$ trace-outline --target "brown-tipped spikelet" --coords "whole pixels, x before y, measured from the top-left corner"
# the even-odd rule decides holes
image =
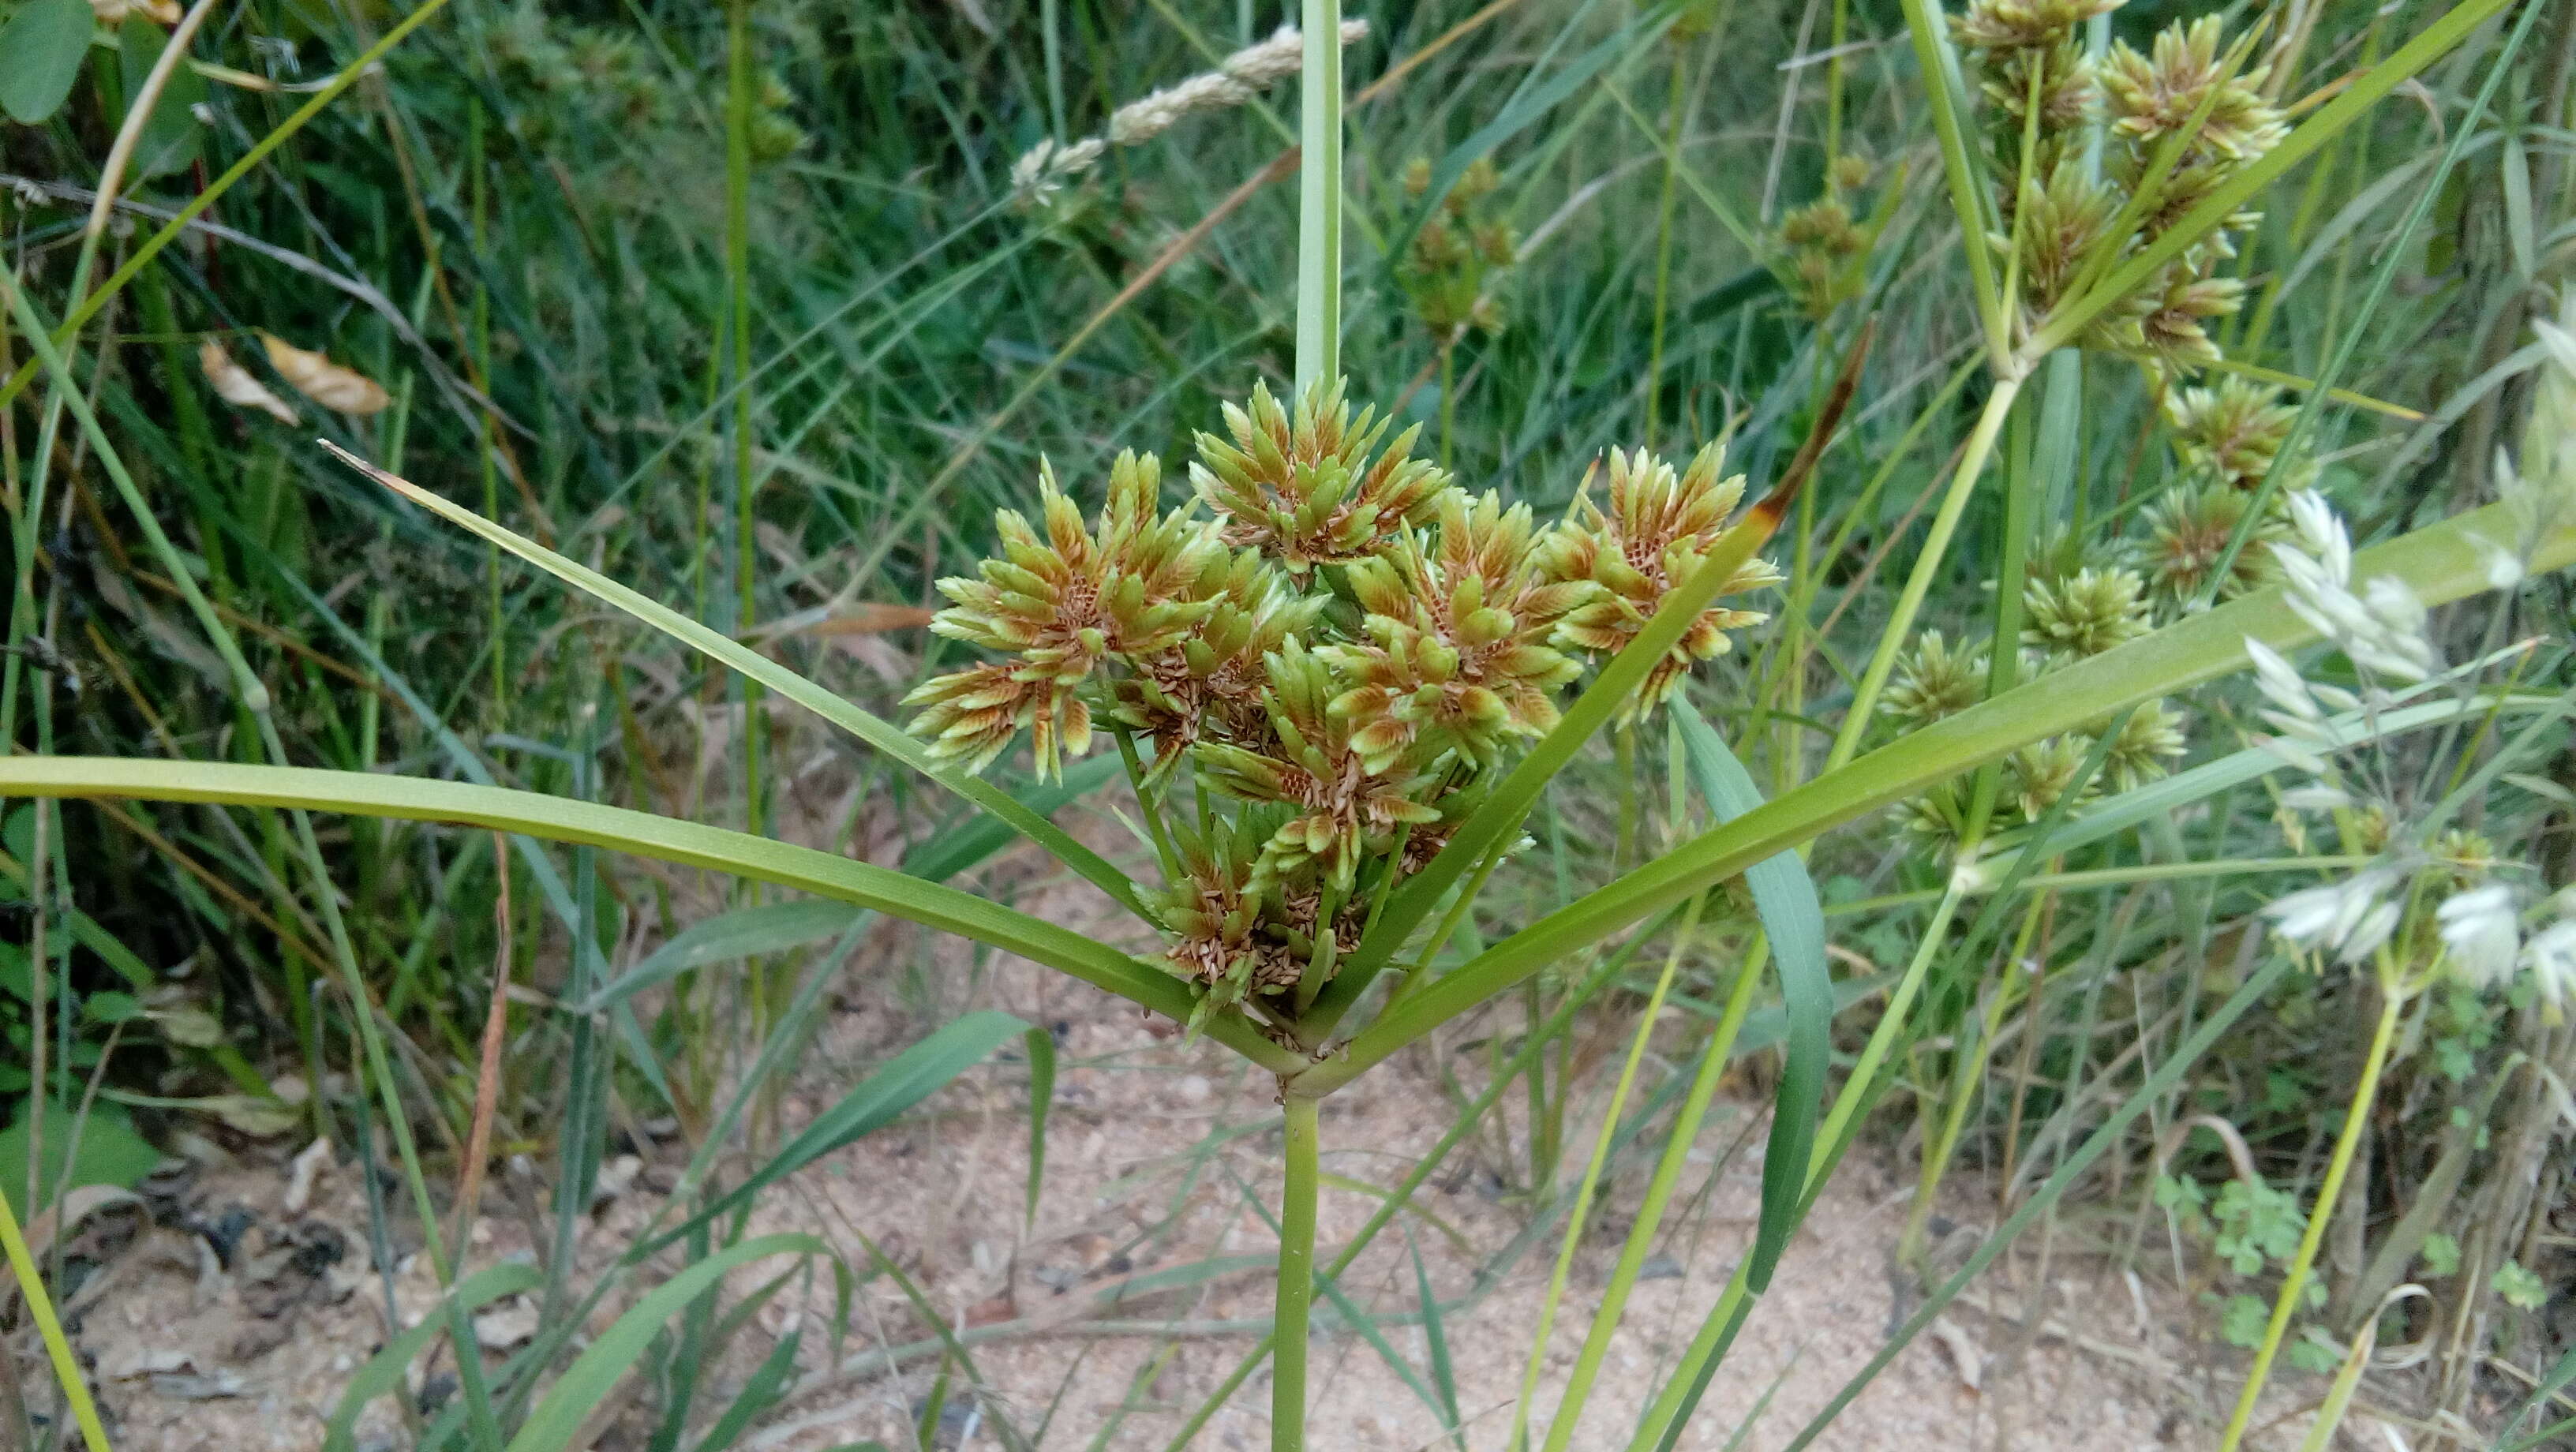
[[[1079,510],[1058,488],[1051,466],[1040,465],[1043,534],[1015,510],[996,514],[1003,557],[982,562],[978,577],[942,579],[939,589],[955,603],[935,617],[933,629],[943,635],[1018,657],[1013,667],[979,666],[928,681],[905,700],[925,709],[915,728],[929,737],[933,756],[976,771],[990,762],[1023,725],[1032,731],[1041,776],[1058,773],[1062,756],[1089,750],[1093,707],[1082,690],[1112,657],[1146,657],[1177,647],[1204,621],[1227,577],[1227,554],[1182,512],[1158,515],[1159,464],[1127,452],[1117,459],[1097,530],[1086,527]]]
[[[1230,440],[1200,434],[1190,500],[1165,513],[1154,459],[1120,454],[1098,515],[1088,519],[1042,464],[1037,511],[997,513],[998,550],[969,577],[944,580],[935,631],[995,655],[912,690],[913,729],[942,765],[979,772],[1029,734],[1041,776],[1054,776],[1102,730],[1117,734],[1162,883],[1141,895],[1166,935],[1163,962],[1197,987],[1191,1029],[1235,1011],[1283,1043],[1398,883],[1426,869],[1523,748],[1560,723],[1560,703],[1591,655],[1618,652],[1736,528],[1744,481],[1720,478],[1714,447],[1681,472],[1643,452],[1612,456],[1606,507],[1583,502],[1575,519],[1549,527],[1493,492],[1471,497],[1365,409],[1354,418],[1338,384],[1305,391],[1292,415],[1265,388],[1225,414]],[[1693,664],[1727,650],[1727,633],[1764,617],[1718,605],[1705,609],[1622,708],[1631,717],[1664,701]],[[1734,567],[1724,594],[1777,584],[1779,572],[1754,559]]]
[[[1201,432],[1190,477],[1199,497],[1220,517],[1222,536],[1229,545],[1256,547],[1301,580],[1318,565],[1344,565],[1385,552],[1409,526],[1432,518],[1448,476],[1430,462],[1409,457],[1418,424],[1379,449],[1390,424],[1364,408],[1354,420],[1338,380],[1308,387],[1291,415],[1263,386],[1257,386],[1248,409],[1227,405],[1223,413],[1231,441]]]
[[[1207,616],[1177,645],[1133,659],[1134,673],[1117,684],[1113,716],[1153,741],[1158,775],[1176,767],[1187,749],[1205,736],[1224,741],[1257,737],[1268,728],[1261,698],[1267,679],[1265,658],[1311,630],[1330,596],[1298,594],[1278,566],[1249,549],[1235,552]]]
[[[1264,697],[1271,725],[1270,740],[1256,744],[1201,742],[1195,753],[1210,784],[1240,799],[1284,805],[1294,813],[1272,836],[1262,852],[1265,870],[1278,875],[1311,866],[1338,888],[1349,888],[1364,851],[1390,844],[1398,827],[1439,820],[1439,810],[1415,798],[1428,795],[1436,782],[1413,761],[1400,759],[1383,770],[1372,770],[1346,719],[1329,709],[1341,688],[1325,661],[1293,637],[1266,661],[1268,682]]]
[[[2253,490],[2273,470],[2274,462],[2297,417],[2297,409],[2279,402],[2279,389],[2228,376],[2212,387],[2190,387],[2173,390],[2166,397],[2164,409],[2177,455],[2185,467],[2223,481],[2240,490]],[[2280,493],[2291,493],[2305,486],[2314,469],[2305,467],[2280,482]]]
[[[1559,645],[1604,655],[1615,654],[1636,637],[1673,589],[1692,576],[1724,534],[1745,487],[1742,475],[1719,478],[1720,450],[1710,444],[1681,473],[1642,450],[1609,454],[1607,511],[1584,497],[1577,518],[1559,528],[1546,555],[1545,569],[1552,582],[1590,582],[1600,588],[1565,615],[1554,636]],[[1622,709],[1623,722],[1652,711],[1668,697],[1691,666],[1729,650],[1728,632],[1760,623],[1768,615],[1714,604],[1699,615]],[[1718,592],[1726,597],[1778,585],[1784,576],[1758,556],[1739,565]]]
[[[1526,504],[1506,509],[1492,492],[1472,502],[1455,489],[1444,494],[1434,546],[1411,538],[1385,556],[1352,566],[1347,580],[1365,614],[1365,637],[1321,652],[1352,686],[1333,701],[1370,771],[1388,771],[1425,748],[1452,749],[1479,766],[1492,766],[1509,739],[1540,736],[1557,722],[1554,694],[1581,672],[1579,662],[1550,644],[1560,619],[1595,593],[1589,581],[1548,581],[1539,572],[1537,532]]]
[[[2117,8],[2123,0],[1976,0],[1951,20],[1952,37],[1961,48],[1972,50],[2006,50],[2053,46],[2069,38],[2080,23]]]
[[[2171,135],[2191,131],[2189,148],[2243,163],[2263,154],[2288,134],[2281,113],[2263,97],[2261,87],[2270,69],[2260,63],[2231,73],[2221,47],[2225,29],[2219,16],[2208,14],[2188,23],[2176,22],[2157,35],[2150,54],[2142,54],[2123,42],[2115,42],[2101,67],[2101,82],[2115,132],[2149,146]]]
[[[2201,598],[2221,557],[2253,502],[2252,496],[2221,480],[2183,482],[2142,510],[2150,535],[2140,557],[2151,586],[2171,605],[2184,605]],[[2269,508],[2254,525],[2217,594],[2226,599],[2267,583],[2276,575],[2271,544],[2288,539],[2288,527],[2275,510]]]

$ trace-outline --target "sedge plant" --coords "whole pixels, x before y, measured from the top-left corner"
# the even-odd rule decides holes
[[[2093,778],[2139,786],[2171,751],[2156,702],[2326,638],[2345,651],[2393,646],[2352,629],[2346,600],[2393,629],[2423,610],[2576,563],[2576,518],[2522,499],[2475,510],[2362,550],[2307,527],[2319,579],[2230,573],[2303,496],[2215,423],[2203,428],[2212,479],[2264,475],[2245,503],[2189,516],[2199,572],[2169,589],[2209,608],[2160,610],[2121,581],[2008,569],[1994,641],[2059,631],[2067,648],[2033,679],[2012,649],[1903,658],[1931,583],[2032,382],[2061,348],[2094,345],[2176,373],[2172,410],[2263,415],[2269,400],[2197,402],[2181,379],[2226,301],[2216,268],[2249,200],[2498,11],[2503,0],[2466,0],[2293,126],[2276,118],[2231,150],[2214,140],[2251,51],[2185,27],[2169,67],[2215,78],[2176,110],[2164,75],[2137,82],[2169,130],[2140,129],[2106,171],[2088,172],[2072,132],[2101,118],[2060,97],[2078,5],[1985,6],[2014,64],[1997,67],[2003,125],[1981,125],[1957,77],[1952,28],[1923,0],[1905,7],[1977,302],[1986,390],[1924,542],[1822,767],[1765,802],[1718,731],[1679,707],[1682,683],[1764,627],[1765,552],[1832,436],[1840,404],[1821,410],[1804,451],[1757,487],[1710,447],[1678,464],[1641,449],[1608,456],[1599,483],[1558,519],[1441,468],[1341,381],[1341,20],[1330,0],[1305,5],[1297,367],[1283,394],[1255,385],[1199,438],[1185,488],[1168,488],[1159,459],[1126,453],[1098,481],[1039,475],[1036,516],[1003,515],[1000,554],[951,582],[938,629],[979,654],[914,692],[908,727],[872,715],[774,660],[541,544],[366,464],[387,488],[844,729],[877,754],[1030,841],[1134,918],[1138,949],[1107,943],[928,878],[701,822],[478,783],[267,765],[28,755],[0,758],[0,793],[207,802],[445,822],[658,858],[841,900],[1012,952],[1167,1016],[1271,1075],[1281,1104],[1272,1445],[1303,1448],[1313,1298],[1323,1101],[1449,1022],[1551,970],[1690,922],[1710,894],[1742,878],[1758,909],[1764,941],[1739,967],[1719,1034],[1740,1026],[1767,957],[1792,1017],[1756,1243],[1636,1431],[1634,1446],[1671,1446],[1877,1092],[1938,949],[1964,901],[1994,890],[1988,835],[2054,827],[2083,805]],[[1551,785],[1604,730],[1656,725],[1722,820],[1453,962],[1441,951]],[[1826,1108],[1821,918],[1797,852],[1832,827],[1945,792],[1960,804],[1941,818],[1957,868],[1857,1063]],[[2371,926],[2394,1003],[2439,961],[2568,961],[2564,929],[2541,926],[2505,953],[2496,900],[2426,887],[2383,924],[2395,887],[2378,877],[2358,912],[2339,896],[2323,923]],[[976,773],[1024,747],[1047,776],[1088,752],[1115,753],[1135,798],[1144,874],[1133,874]],[[1547,1443],[1566,1447],[1617,1308],[1595,1323]],[[1884,703],[1926,702],[1946,691],[1898,740],[1862,750]],[[1830,315],[1863,244],[1818,235],[1838,265],[1811,300]],[[0,385],[9,394],[42,370],[67,401],[81,393],[58,346]],[[71,311],[60,344],[143,264],[139,257]],[[1679,1133],[1648,1192],[1660,1215],[1691,1137]],[[1712,1051],[1686,1102],[1695,1125],[1726,1056]],[[1852,342],[1833,399],[1863,391],[1863,347]],[[112,442],[76,403],[74,417],[103,458]],[[731,331],[732,367],[752,372],[745,335]]]

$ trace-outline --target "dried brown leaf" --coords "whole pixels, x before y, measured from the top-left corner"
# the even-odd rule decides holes
[[[236,407],[258,409],[291,426],[300,423],[300,415],[232,358],[221,342],[210,338],[202,343],[198,354],[201,367],[218,398]]]
[[[365,416],[380,412],[390,405],[390,395],[374,381],[319,352],[298,348],[268,333],[260,334],[272,367],[301,393],[326,408],[346,414]]]

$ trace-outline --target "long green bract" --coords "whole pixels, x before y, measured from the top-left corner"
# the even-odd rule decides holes
[[[2284,652],[2315,639],[2316,632],[2285,605],[2278,587],[2246,597],[2059,671],[1932,725],[1756,808],[1543,918],[1442,978],[1412,993],[1351,1040],[1345,1050],[1298,1076],[1295,1091],[1315,1095],[1328,1093],[1423,1034],[1576,950],[1791,847],[2040,739],[2084,726],[2120,708],[2183,690],[2244,668],[2248,636]],[[2355,557],[2355,579],[2393,576],[2431,606],[2488,590],[2489,561],[2498,550],[2513,555],[2521,531],[2505,506],[2495,504],[2378,546]],[[2531,574],[2554,571],[2576,562],[2576,526],[2558,525],[2532,543],[2526,564]]]
[[[2033,359],[2065,343],[2112,303],[2129,294],[2156,271],[2202,241],[2269,184],[2337,136],[2386,95],[2466,38],[2475,27],[2503,9],[2509,0],[2466,0],[2357,80],[2271,150],[2220,185],[2189,212],[2080,297],[2060,307],[2021,349]]]
[[[1012,826],[1141,918],[1154,922],[1127,875],[1047,820],[986,781],[948,771],[931,760],[922,744],[906,732],[767,657],[605,576],[443,498],[334,448],[333,452],[390,489],[742,675],[796,702]]]
[[[1564,712],[1556,726],[1498,784],[1425,867],[1391,894],[1383,911],[1318,999],[1309,1021],[1327,1034],[1378,972],[1453,885],[1520,824],[1548,786],[1589,739],[1604,726],[1719,595],[1735,573],[1768,539],[1777,518],[1758,509],[1749,511],[1719,541],[1695,572],[1667,595],[1657,611]]]
[[[0,757],[0,796],[107,797],[282,807],[477,826],[573,844],[603,847],[692,867],[726,872],[857,904],[985,943],[1074,976],[1177,1020],[1188,1018],[1193,998],[1186,984],[1077,933],[965,892],[825,852],[656,814],[516,790],[361,772],[116,758]],[[1230,1015],[1211,1022],[1209,1034],[1275,1072],[1300,1063]]]

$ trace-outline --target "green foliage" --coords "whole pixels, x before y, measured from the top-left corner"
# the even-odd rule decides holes
[[[6,1195],[23,1219],[30,1214],[26,1198],[34,1169],[35,1207],[51,1205],[62,1192],[81,1186],[100,1185],[131,1189],[161,1161],[161,1153],[138,1133],[122,1105],[94,1102],[84,1112],[49,1101],[39,1114],[31,1100],[20,1100],[11,1107],[8,1126],[0,1129],[0,1194]],[[40,1146],[40,1161],[31,1167],[30,1154]]]
[[[91,42],[94,15],[86,0],[18,0],[0,20],[0,110],[22,125],[35,125],[48,119],[64,104],[77,80]]]
[[[1530,1240],[1575,1199],[1557,1151],[1595,1083],[1557,1045],[1655,1037],[1617,1153],[1679,1168],[1727,1065],[1789,1042],[1756,1242],[1636,1437],[1672,1445],[1757,1305],[1769,1258],[1888,1100],[1925,1115],[1927,1195],[1961,1151],[2015,1208],[1977,1256],[2133,1168],[2185,1231],[2180,1268],[2144,1251],[2154,1212],[2102,1241],[2143,1276],[2219,1285],[2210,1334],[2322,1371],[2405,1269],[2522,1306],[2564,1266],[2496,1264],[2569,1173],[2536,1085],[2576,960],[2546,889],[2563,869],[2564,605],[2552,585],[2430,618],[2425,684],[2376,679],[2367,651],[2291,666],[2303,705],[2214,684],[2253,635],[2287,656],[2302,639],[2273,546],[2310,547],[2282,500],[2318,489],[2362,545],[2344,597],[2396,578],[2433,605],[2565,562],[2569,527],[2550,503],[2576,372],[2544,308],[2565,279],[2564,48],[2494,0],[2405,14],[2320,6],[2290,35],[2051,0],[1906,5],[1910,53],[1884,11],[1677,6],[1390,13],[1340,47],[1352,108],[1300,104],[1320,240],[1299,246],[1283,189],[1285,50],[1203,3],[1119,14],[1069,0],[987,33],[973,5],[590,8],[447,0],[375,20],[248,7],[197,33],[114,187],[134,205],[91,241],[80,210],[163,31],[71,0],[0,0],[0,108],[5,234],[18,303],[0,390],[14,576],[0,705],[7,790],[124,798],[9,813],[0,880],[0,1094],[98,1085],[82,1153],[216,1115],[266,1130],[377,1135],[422,1208],[467,1130],[495,963],[510,963],[495,1138],[544,1145],[558,1204],[580,1206],[614,1127],[672,1115],[708,1147],[645,1247],[725,1246],[720,1221],[1019,1036],[1033,1094],[1023,1222],[1040,1219],[1053,1038],[971,1009],[978,982],[870,925],[901,914],[1052,964],[1200,1028],[1314,1097],[1405,1051],[1457,1089],[1440,1145],[1382,1206],[1389,1219],[1505,1094],[1528,1094]],[[545,1306],[539,1344],[471,1372],[423,1446],[553,1445],[628,1370],[656,1446],[739,1443],[842,1329],[762,1340],[740,1385],[697,1378],[775,1289],[625,1259],[593,1283],[562,1253],[541,1279],[449,1265],[454,1294],[359,1374],[375,1397],[500,1284]],[[257,330],[324,352],[384,385],[388,408],[320,426],[408,477],[473,539],[431,526],[210,386],[198,350]],[[826,987],[922,1016],[924,1041],[777,1144],[766,1106],[795,1073]],[[1413,1275],[1430,1357],[1417,1372],[1349,1266],[1377,1220],[1313,1283],[1452,1426],[1472,1323]],[[1029,839],[1149,925],[1106,945],[1008,908]],[[2390,979],[2270,930],[2264,904],[2320,888],[2384,925]],[[1738,498],[1681,439],[1761,482],[1812,479],[1761,566],[1724,527]],[[1284,377],[1338,378],[1382,413],[1332,430],[1232,398]],[[2142,1129],[2222,1114],[2250,1164],[2151,1159]],[[1429,1033],[1511,988],[1537,1030],[1486,1053]],[[2337,1165],[2367,1181],[2361,1284],[2312,1244],[2347,1207]],[[831,897],[712,897],[624,850]],[[1722,755],[1743,777],[1725,821],[1691,837],[1688,786]],[[1633,1021],[1654,944],[1692,1038]],[[1010,761],[1025,733],[1048,781],[986,784],[947,768]],[[918,630],[938,579],[967,582],[946,625],[978,662]],[[1049,820],[1068,806],[1138,824],[1114,849]],[[1828,382],[1874,324],[1841,433]],[[1190,489],[1154,474],[1222,419]],[[293,1071],[317,1092],[282,1120],[266,1079]],[[848,734],[819,740],[761,697],[802,704]],[[1935,1286],[1873,1370],[1966,1282]],[[933,747],[887,721],[917,688]],[[571,1333],[646,1299],[592,1354]],[[1754,572],[1767,621],[1716,603]],[[963,1345],[941,1345],[951,1400],[974,1379]],[[1813,870],[1834,916],[1780,903]],[[1595,1439],[1578,1394],[1550,1441]],[[1636,728],[1674,703],[1684,742]],[[602,615],[505,553],[608,601]],[[1894,803],[1939,849],[1884,831]],[[2503,914],[2440,907],[2501,887]],[[2385,868],[2421,891],[2351,891]]]

